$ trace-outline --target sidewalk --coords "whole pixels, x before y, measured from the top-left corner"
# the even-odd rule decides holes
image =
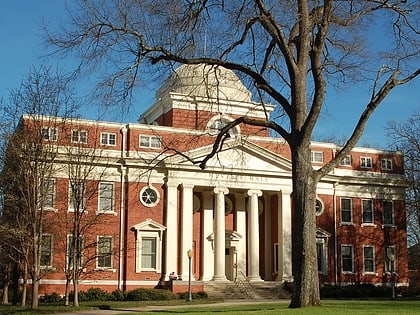
[[[97,309],[99,310],[83,310],[74,312],[64,313],[60,313],[60,315],[107,315],[128,314],[136,312],[153,312],[164,311],[170,309],[182,308],[197,307],[216,307],[232,305],[257,304],[263,304],[284,302],[288,302],[288,300],[246,300],[242,299],[240,300],[229,300],[220,302],[205,304],[176,305],[174,306],[156,306],[156,305],[137,307],[139,308],[126,308],[107,310]]]

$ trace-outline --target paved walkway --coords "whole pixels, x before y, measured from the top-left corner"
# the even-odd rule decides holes
[[[83,310],[74,312],[66,313],[60,313],[60,315],[107,315],[128,314],[136,312],[153,312],[164,311],[168,309],[180,308],[197,307],[217,307],[231,305],[257,304],[277,303],[283,300],[245,300],[229,300],[222,302],[220,302],[205,304],[175,305],[173,306],[160,306],[154,305],[135,308],[120,309],[106,310]],[[289,301],[284,300],[286,304]]]

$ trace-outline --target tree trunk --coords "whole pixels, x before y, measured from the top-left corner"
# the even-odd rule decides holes
[[[4,282],[2,288],[2,304],[5,305],[9,303],[8,297],[8,293],[9,289],[8,291],[9,286],[8,281],[6,282]]]
[[[22,290],[21,305],[22,307],[26,306],[27,290],[27,285],[28,267],[26,261],[24,264],[23,279]]]
[[[74,270],[73,271],[73,287],[74,293],[73,306],[78,307],[79,307],[78,290],[78,271]],[[77,266],[78,266],[78,264],[74,264]]]
[[[292,226],[293,248],[293,266],[294,282],[295,286],[291,302],[289,307],[294,308],[317,305],[320,304],[319,286],[317,262],[316,241],[316,215],[315,208],[317,179],[316,179],[311,165],[309,141],[292,149],[293,159],[293,190],[292,199],[293,205]]]
[[[38,295],[39,293],[39,277],[35,276],[32,280],[32,298],[31,309],[34,310],[38,309],[39,303]]]
[[[71,281],[69,277],[67,275],[66,277],[65,294],[64,301],[64,305],[67,306],[69,305],[69,299],[70,287]]]

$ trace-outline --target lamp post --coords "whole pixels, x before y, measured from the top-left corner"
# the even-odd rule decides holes
[[[391,279],[392,283],[391,282],[392,292],[392,299],[395,300],[395,281],[396,283],[395,275],[396,277],[395,270],[395,256],[394,249],[390,247],[388,247],[387,251],[388,249],[387,255],[390,262],[391,275]]]
[[[193,253],[191,249],[187,251],[188,258],[189,262],[189,270],[188,287],[188,301],[191,302],[192,300],[192,290],[191,286],[192,270],[192,259]]]

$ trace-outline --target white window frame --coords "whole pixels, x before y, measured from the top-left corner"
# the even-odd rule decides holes
[[[51,210],[56,211],[56,179],[54,178],[50,178],[48,179],[44,179],[43,182],[43,187],[42,185],[44,200],[43,199],[44,204],[44,210]],[[51,196],[52,203],[47,205],[46,201],[48,200],[47,196]]]
[[[360,157],[360,164],[361,168],[364,168],[369,169],[373,167],[372,157]]]
[[[101,145],[110,146],[116,146],[117,144],[117,137],[116,133],[108,132],[102,132],[100,136],[100,139]]]
[[[324,154],[324,152],[322,151],[311,151],[311,162],[318,163],[323,163],[324,159],[323,160]]]
[[[78,237],[81,239],[81,245],[80,256],[79,267],[80,269],[84,269],[84,265],[83,267],[84,261],[84,249],[85,251],[84,244],[84,237],[83,235]],[[73,236],[73,234],[67,234],[66,259],[66,269],[69,265],[69,255],[71,239]]]
[[[160,272],[162,249],[161,250],[162,241],[160,238],[159,232],[155,231],[140,231],[136,241],[137,246],[136,268],[137,273],[145,271],[149,271]],[[147,267],[142,266],[143,250],[142,252],[143,239],[153,239],[156,245],[155,254],[155,266],[151,267],[147,266]]]
[[[397,257],[396,249],[394,245],[386,245],[384,249],[384,273],[393,275],[392,274],[396,273],[396,269]],[[393,256],[393,260],[391,259]]]
[[[98,187],[98,213],[115,213],[115,186],[113,182],[99,182]],[[104,196],[102,186],[106,186],[105,185],[113,187],[111,189],[111,196]],[[110,199],[111,205],[109,209],[102,209],[103,205],[102,207],[104,201]]]
[[[72,183],[70,180],[69,185],[69,192],[68,197],[69,195],[68,204],[68,210],[69,212],[73,212],[75,211],[74,202],[75,201],[73,197]],[[86,202],[87,204],[86,195],[86,187],[85,183],[73,183],[76,185],[82,185],[83,187],[82,205],[81,206],[79,210],[79,211],[83,211],[86,212]]]
[[[381,161],[381,169],[384,170],[392,171],[393,169],[393,163],[392,159],[386,158],[382,158]]]
[[[160,137],[152,135],[139,135],[139,147],[146,148],[160,149],[162,144],[162,141]]]
[[[158,189],[157,189],[151,185],[147,185],[149,186],[144,186],[141,190],[139,194],[139,199],[142,204],[147,207],[153,207],[157,205],[159,203],[160,199],[160,195]],[[150,198],[150,193],[155,193],[156,195],[156,200],[153,202],[148,203],[148,198]]]
[[[353,224],[353,205],[352,198],[346,197],[341,197],[340,200],[340,222],[342,225],[349,224]],[[350,221],[343,221],[343,210],[351,212],[350,213]],[[349,200],[350,204],[350,208],[348,209],[344,209],[343,206],[343,201],[345,200]]]
[[[71,142],[76,143],[80,143],[87,144],[88,140],[88,134],[87,130],[79,130],[75,129],[71,131]]]
[[[40,244],[41,249],[40,262],[40,266],[42,269],[51,268],[53,264],[53,247],[54,242],[53,235],[51,234],[42,234],[41,237],[41,241],[40,239],[41,245]],[[43,257],[45,252],[48,252],[49,260],[49,264],[43,264]],[[47,238],[45,237],[49,237],[49,241],[48,248],[47,248],[43,246],[47,243],[44,243],[44,238]]]
[[[113,236],[107,235],[98,235],[97,238],[97,246],[96,253],[97,251],[96,264],[96,269],[99,270],[114,270],[114,240]],[[105,239],[107,239],[107,241],[110,241],[110,251],[105,253],[100,253],[100,249],[101,241]],[[110,256],[110,265],[108,266],[99,266],[100,258],[101,260],[102,255],[100,254],[104,254],[103,256]]]
[[[53,141],[57,141],[58,139],[58,132],[57,128],[51,127],[43,127],[41,131],[42,135],[42,139],[44,140]]]
[[[354,274],[354,246],[350,244],[342,244],[341,247],[341,253],[340,251],[341,259],[341,273],[344,274]],[[352,265],[351,270],[352,271],[346,270],[346,272],[343,268],[344,266],[344,262],[343,249],[344,247],[348,248],[348,246],[351,250],[351,257],[350,257]]]
[[[375,264],[375,247],[372,245],[364,245],[363,248],[363,266],[364,274],[375,274],[376,267]],[[367,261],[371,261],[372,265],[372,270],[368,270],[366,269],[366,265]],[[371,251],[372,257],[367,257],[365,251],[365,249],[370,249]]]
[[[382,200],[382,204],[383,218],[383,225],[386,226],[394,226],[395,222],[394,213],[394,202],[391,200]],[[391,214],[390,212],[391,218],[391,222],[385,222],[385,217],[386,219],[385,213],[386,205],[384,204],[388,204],[390,203],[391,205],[391,210],[390,208]]]
[[[362,199],[362,225],[374,225],[375,220],[374,215],[374,203],[373,199]],[[371,221],[365,221],[365,212],[366,214],[371,213]],[[370,208],[368,208],[366,207],[366,203],[368,203],[370,204]]]
[[[328,253],[327,238],[321,238],[317,237],[316,239],[317,253],[317,263],[318,273],[323,275],[327,275],[328,273]],[[319,252],[318,253],[318,248],[322,249],[321,250],[321,257],[318,256]],[[319,260],[321,260],[321,270],[319,267]]]
[[[350,163],[352,162],[351,155],[347,155],[341,160],[339,165],[342,166],[349,166],[353,165]]]

